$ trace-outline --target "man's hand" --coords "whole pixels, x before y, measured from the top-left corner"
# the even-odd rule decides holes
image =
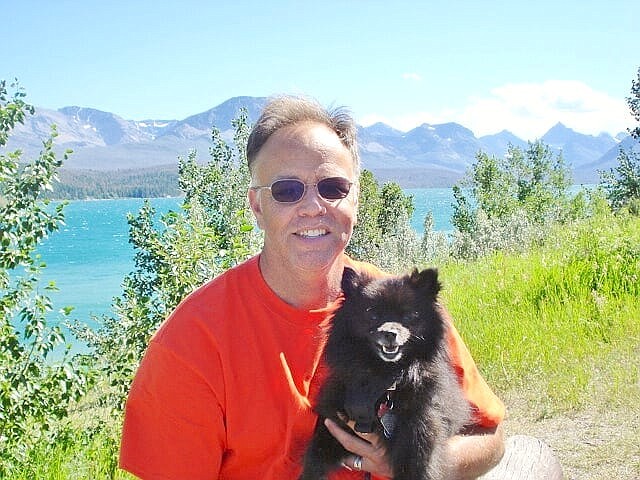
[[[361,433],[354,430],[354,434],[346,431],[330,419],[325,419],[325,425],[329,431],[338,441],[344,448],[353,454],[343,459],[343,464],[348,468],[355,470],[360,470],[370,472],[375,475],[390,478],[394,477],[392,470],[387,454],[386,446],[377,433]],[[353,431],[355,422],[351,421],[347,423]]]

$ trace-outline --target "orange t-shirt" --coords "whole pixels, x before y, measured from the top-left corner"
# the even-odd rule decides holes
[[[257,256],[204,284],[180,304],[152,339],[133,382],[126,406],[120,457],[122,468],[144,479],[211,479],[237,480],[244,479],[281,480],[296,479],[301,471],[301,457],[314,429],[316,418],[310,403],[322,378],[320,361],[323,336],[322,330],[340,302],[321,310],[303,311],[286,304],[263,282]],[[504,405],[491,391],[480,375],[468,351],[452,325],[449,338],[452,360],[468,399],[473,406],[476,424],[491,427],[500,423],[504,415]],[[331,479],[360,479],[363,473],[341,469]],[[381,274],[375,267],[345,258],[346,263],[355,268]]]

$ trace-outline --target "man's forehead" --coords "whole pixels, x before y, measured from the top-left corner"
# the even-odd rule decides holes
[[[272,159],[290,155],[295,157],[305,150],[312,155],[329,160],[343,157],[352,163],[351,153],[342,143],[337,134],[325,125],[319,123],[305,122],[284,127],[275,132],[267,141],[256,156],[256,164],[262,158],[268,158]]]
[[[317,122],[309,121],[303,121],[282,127],[272,134],[268,142],[273,139],[285,144],[291,144],[295,145],[308,143],[311,139],[317,139],[323,142],[342,145],[338,136],[335,132],[326,125]]]

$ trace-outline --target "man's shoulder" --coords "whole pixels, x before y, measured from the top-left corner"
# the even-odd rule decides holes
[[[344,260],[345,266],[351,268],[357,272],[371,277],[378,278],[385,277],[390,275],[389,273],[382,270],[375,265],[368,262],[363,261],[355,260],[345,254]]]
[[[221,294],[226,295],[230,293],[229,291],[234,289],[241,288],[246,284],[250,285],[255,283],[260,275],[258,264],[258,256],[249,258],[249,259],[227,270],[208,281],[196,289],[182,301],[190,300],[194,297]]]
[[[260,275],[256,257],[253,257],[238,265],[233,267],[208,281],[186,296],[171,313],[161,327],[157,337],[168,335],[176,331],[183,333],[187,329],[207,327],[209,329],[215,327],[216,322],[226,321],[227,314],[235,308],[239,302],[243,302],[247,289],[256,284],[257,280],[256,276]]]

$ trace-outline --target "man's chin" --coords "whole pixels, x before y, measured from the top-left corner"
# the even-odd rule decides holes
[[[298,269],[311,272],[325,272],[331,268],[340,257],[340,252],[333,251],[329,252],[325,251],[310,251],[306,252],[301,252],[292,259],[292,264],[296,266]]]

